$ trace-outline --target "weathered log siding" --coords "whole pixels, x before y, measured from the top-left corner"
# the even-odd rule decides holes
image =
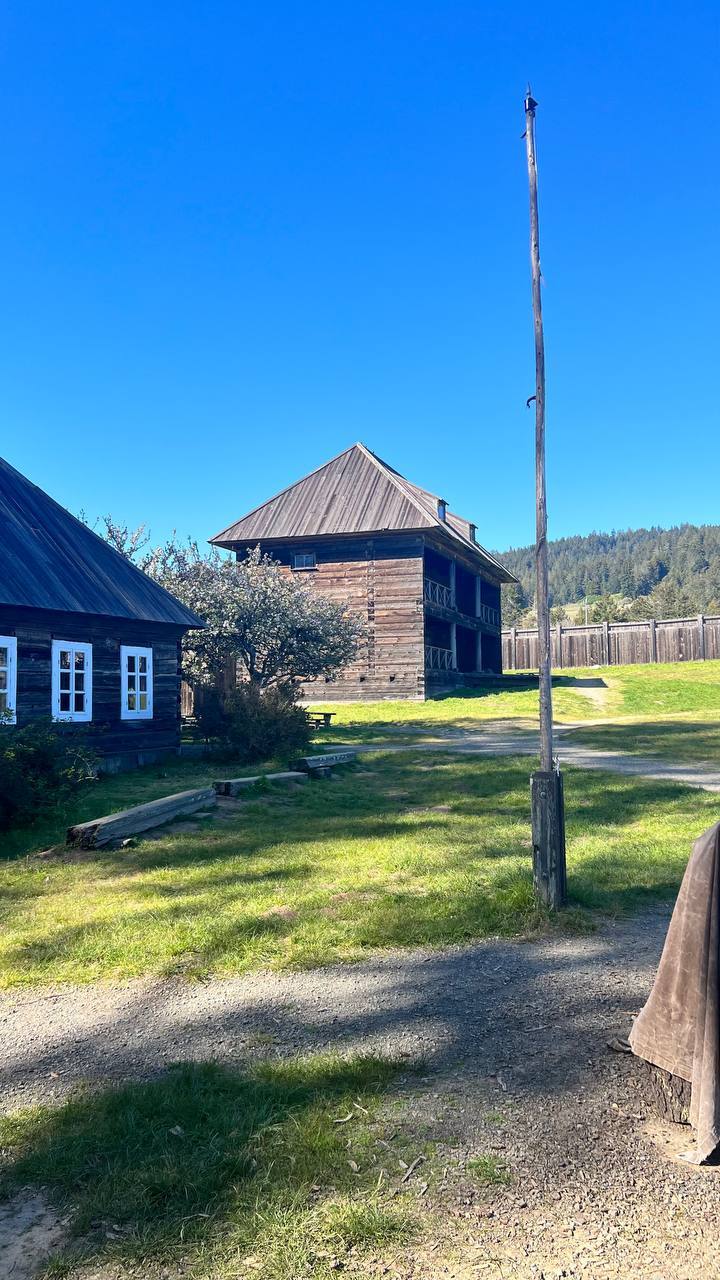
[[[396,537],[382,537],[334,540],[309,540],[307,550],[316,552],[316,567],[308,570],[292,570],[293,555],[304,548],[297,544],[291,547],[268,544],[262,546],[284,565],[288,573],[297,573],[311,583],[313,588],[339,603],[346,603],[360,617],[364,630],[358,657],[336,680],[310,681],[303,689],[303,695],[310,700],[328,700],[423,699],[425,695],[423,582],[423,539],[419,536]]]
[[[580,667],[690,661],[720,658],[720,616],[697,616],[692,618],[624,623],[592,624],[570,627],[554,627],[552,633],[552,662],[556,669]],[[502,632],[503,666],[505,670],[537,670],[538,657],[537,629],[510,628]]]
[[[17,636],[17,724],[21,726],[38,719],[49,722],[51,718],[51,656],[53,639],[83,641],[93,645],[93,720],[88,723],[63,723],[63,731],[83,737],[98,755],[111,756],[174,749],[179,744],[180,718],[179,644],[182,629],[158,624],[39,611],[2,608],[0,612],[0,633]],[[121,702],[120,644],[135,644],[153,648],[153,718],[149,720],[121,720]]]

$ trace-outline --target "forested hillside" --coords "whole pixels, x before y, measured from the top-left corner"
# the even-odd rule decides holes
[[[549,542],[549,573],[551,600],[557,615],[562,613],[562,607],[589,598],[594,618],[673,617],[702,612],[720,612],[720,525],[684,525],[669,529],[639,529],[566,538]],[[532,609],[534,594],[534,546],[494,553],[520,580],[520,588],[507,588],[504,600],[504,621],[508,624],[519,621],[531,622],[526,612]]]

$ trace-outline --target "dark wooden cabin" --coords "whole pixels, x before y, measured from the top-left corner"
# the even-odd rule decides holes
[[[7,463],[0,458],[0,710],[7,725],[23,726],[34,720],[55,721],[86,737],[90,746],[111,767],[126,767],[155,760],[178,749],[180,729],[180,643],[185,630],[203,626],[203,621]]]
[[[256,544],[282,562],[289,572],[307,574],[317,589],[357,610],[367,626],[359,659],[336,680],[306,686],[308,698],[336,700],[423,699],[430,694],[473,682],[484,674],[502,674],[500,585],[517,580],[477,542],[475,525],[452,512],[442,498],[411,483],[359,442],[216,535],[211,543],[234,551],[240,559]]]

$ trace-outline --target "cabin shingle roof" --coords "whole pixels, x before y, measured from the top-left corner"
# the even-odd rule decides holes
[[[0,458],[0,605],[165,623],[188,629],[205,626],[201,619],[4,460]]]
[[[438,496],[413,484],[362,444],[358,443],[233,523],[210,540],[214,545],[231,549],[238,545],[273,540],[305,539],[311,537],[374,534],[407,530],[435,530],[483,562],[503,581],[514,582],[515,577],[471,537],[472,524],[448,510],[444,522],[438,515]]]

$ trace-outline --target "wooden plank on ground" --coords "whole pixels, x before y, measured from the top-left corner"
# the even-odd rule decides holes
[[[234,796],[264,781],[279,783],[307,783],[307,773],[297,771],[285,771],[263,775],[251,776],[232,779],[217,780],[213,784],[214,789],[218,795]]]
[[[209,807],[216,803],[217,797],[213,787],[206,787],[181,792],[94,820],[72,826],[67,830],[67,844],[87,849],[97,848],[159,826],[174,819]]]
[[[355,751],[349,750],[344,751],[340,750],[319,755],[302,757],[295,762],[297,768],[309,772],[327,770],[336,765],[353,763],[357,757]]]

